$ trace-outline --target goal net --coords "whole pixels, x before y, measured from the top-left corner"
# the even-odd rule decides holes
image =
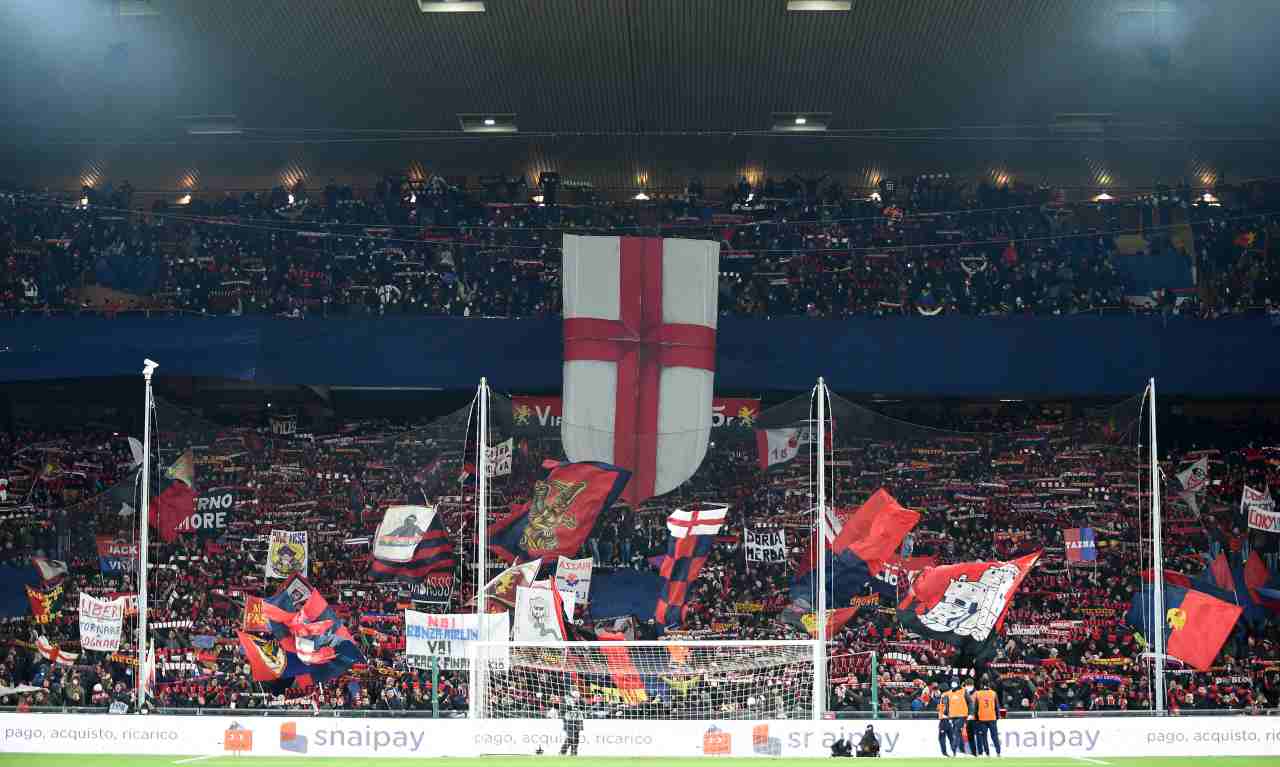
[[[586,718],[680,719],[699,720],[738,719],[806,719],[812,716],[815,691],[815,642],[811,641],[625,641],[523,644],[486,642],[476,644],[476,701],[483,718],[538,718],[562,716],[568,707]]]

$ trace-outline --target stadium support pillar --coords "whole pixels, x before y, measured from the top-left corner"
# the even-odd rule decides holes
[[[816,505],[817,529],[816,546],[820,554],[817,558],[817,585],[816,624],[813,709],[812,714],[814,720],[822,719],[826,706],[827,680],[826,668],[827,652],[827,626],[826,583],[827,535],[825,479],[826,447],[826,401],[827,391],[823,377],[819,377],[815,390],[817,398],[817,422]]]
[[[878,664],[878,652],[872,649],[870,657],[870,676],[871,694],[870,698],[872,711],[872,719],[878,718],[879,705]]]
[[[134,672],[136,688],[135,712],[140,713],[145,705],[146,683],[145,662],[147,658],[147,626],[148,598],[147,587],[149,532],[149,510],[151,450],[151,417],[153,400],[152,383],[153,372],[159,366],[148,358],[144,363],[144,408],[143,457],[141,471],[141,486],[138,516],[136,521],[139,526],[138,599],[138,621],[137,652],[138,664]]]
[[[1153,376],[1149,381],[1150,461],[1152,511],[1151,515],[1153,556],[1152,569],[1152,589],[1153,619],[1151,623],[1153,648],[1154,680],[1153,700],[1157,714],[1165,713],[1165,662],[1164,625],[1165,620],[1161,508],[1161,488],[1157,436],[1156,382]]]
[[[477,393],[478,418],[477,423],[477,521],[476,576],[475,574],[477,622],[482,638],[486,639],[485,630],[486,597],[484,590],[487,580],[487,480],[489,469],[487,462],[488,416],[488,401],[489,389],[486,378],[481,377]],[[484,658],[474,651],[470,662],[471,680],[468,709],[470,718],[477,719],[483,717],[483,705],[486,699]]]
[[[433,718],[439,718],[439,658],[436,656],[431,656],[431,672],[432,694],[431,698]]]

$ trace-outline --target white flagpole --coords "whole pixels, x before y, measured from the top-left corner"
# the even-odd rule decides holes
[[[826,581],[827,527],[825,481],[826,386],[823,378],[819,377],[817,385],[817,502],[818,534],[816,539],[817,559],[817,577],[818,589],[816,615],[817,637],[815,654],[813,719],[822,719],[826,701],[826,664],[827,646],[825,633],[827,625]]]
[[[143,663],[147,655],[147,608],[148,604],[147,585],[149,530],[149,479],[151,459],[151,415],[153,398],[152,389],[152,375],[158,364],[146,358],[144,362],[144,412],[143,457],[141,473],[141,498],[139,503],[138,522],[140,531],[138,573],[138,623],[137,648],[138,666],[135,671],[136,693],[135,712],[141,712],[145,703],[146,684]]]
[[[1161,715],[1165,710],[1165,656],[1164,635],[1165,607],[1163,583],[1163,569],[1160,479],[1159,470],[1156,413],[1156,383],[1153,376],[1149,382],[1150,456],[1150,471],[1151,475],[1153,570],[1152,577],[1153,617],[1152,624],[1155,682],[1154,699],[1156,712]]]
[[[482,639],[488,640],[485,630],[486,596],[483,590],[487,581],[486,557],[487,549],[487,477],[489,470],[487,459],[488,397],[487,379],[482,377],[478,388],[477,477],[477,500],[476,597],[477,623]],[[469,709],[470,718],[477,719],[483,716],[482,706],[485,700],[482,659],[480,652],[473,652],[471,659],[471,676],[472,684]]]

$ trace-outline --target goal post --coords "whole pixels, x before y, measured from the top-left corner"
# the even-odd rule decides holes
[[[819,716],[825,707],[825,686],[819,678],[821,643],[813,640],[766,640],[677,641],[520,642],[473,642],[478,672],[484,676],[483,692],[473,703],[480,718],[559,718],[570,708],[589,718],[721,720],[726,719],[810,719]]]

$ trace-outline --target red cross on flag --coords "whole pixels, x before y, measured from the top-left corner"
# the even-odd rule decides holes
[[[673,239],[565,235],[563,243],[564,380],[561,432],[565,452],[571,462],[600,461],[631,470],[633,476],[622,495],[632,506],[675,489],[694,473],[706,455],[711,427],[717,313],[719,245],[715,242]]]

